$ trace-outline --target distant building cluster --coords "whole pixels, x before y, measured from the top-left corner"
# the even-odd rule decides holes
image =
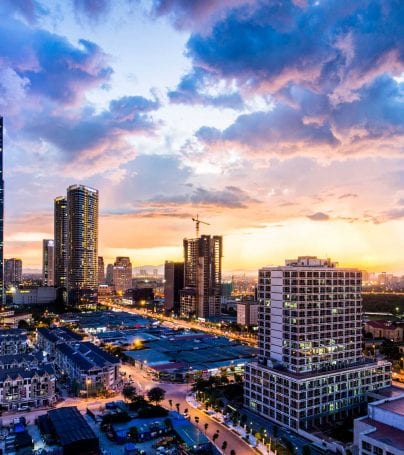
[[[167,261],[165,265],[165,309],[183,317],[205,319],[221,314],[222,278],[222,265],[223,247],[222,236],[217,236],[202,235],[193,239],[184,239],[183,243],[184,249],[184,263],[177,263]]]

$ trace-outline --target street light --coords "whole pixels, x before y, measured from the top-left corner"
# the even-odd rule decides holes
[[[91,386],[92,380],[91,382],[91,378],[87,378],[85,382],[86,382],[86,388],[87,400],[89,397],[89,390],[88,388],[90,384]]]

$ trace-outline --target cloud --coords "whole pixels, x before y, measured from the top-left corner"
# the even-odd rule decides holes
[[[215,94],[208,93],[208,82],[209,74],[200,68],[196,68],[193,72],[184,76],[181,80],[176,89],[168,92],[168,97],[172,103],[191,104],[198,104],[208,106],[237,109],[242,109],[244,106],[244,102],[240,94],[236,91],[230,91],[230,93],[223,93],[223,89],[216,90]]]
[[[98,45],[88,40],[81,39],[76,46],[63,37],[39,28],[32,28],[17,20],[3,17],[3,21],[0,30],[0,51],[2,66],[11,68],[22,79],[27,80],[26,89],[29,94],[47,98],[63,104],[72,103],[80,99],[85,91],[96,86],[100,86],[108,80],[113,72],[111,67],[107,64],[107,57]]]
[[[44,6],[38,1],[34,0],[2,0],[0,3],[0,17],[2,16],[9,15],[22,18],[26,21],[31,24],[36,22],[39,17],[47,14],[48,12]]]
[[[195,134],[197,139],[208,147],[217,149],[226,145],[232,145],[242,150],[283,155],[297,153],[312,155],[325,155],[323,146],[328,146],[328,152],[334,155],[371,154],[379,153],[399,156],[403,152],[404,122],[404,105],[402,101],[404,94],[404,85],[387,76],[381,76],[357,91],[355,100],[344,102],[334,105],[323,95],[319,95],[304,89],[294,86],[282,92],[283,101],[277,103],[272,111],[250,113],[240,115],[233,124],[222,131],[211,127],[201,127]]]
[[[404,60],[404,46],[402,38],[402,20],[404,16],[404,6],[400,0],[381,3],[375,0],[348,3],[335,1],[310,3],[305,7],[300,7],[291,1],[277,2],[255,2],[253,9],[250,5],[233,9],[215,23],[209,34],[193,33],[188,42],[188,52],[195,65],[215,72],[219,77],[236,80],[251,87],[278,89],[293,82],[334,96],[334,101],[351,97],[350,90],[359,88],[377,76],[385,73],[387,68],[398,75],[402,71]]]
[[[236,6],[251,3],[256,0],[225,0],[227,1],[219,0],[153,0],[152,12],[155,17],[168,15],[178,29],[190,28],[195,28],[205,30],[209,23],[225,15],[227,11]]]
[[[83,15],[91,20],[96,21],[106,14],[110,10],[111,4],[111,0],[73,0],[73,3],[76,13]]]
[[[338,145],[338,141],[332,132],[329,124],[325,123],[321,125],[316,124],[304,123],[301,115],[298,111],[286,106],[278,105],[273,111],[265,112],[256,112],[239,116],[233,124],[221,132],[215,128],[203,127],[196,132],[196,138],[209,145],[217,143],[235,143],[250,150],[271,151],[278,153],[296,153],[302,148],[313,145],[330,147]]]
[[[171,196],[158,195],[147,201],[153,204],[164,205],[183,205],[187,204],[220,207],[224,207],[233,209],[238,208],[247,208],[247,203],[252,202],[258,202],[250,197],[246,192],[239,188],[234,186],[228,186],[223,190],[208,190],[201,187],[195,188],[191,193]]]
[[[56,114],[45,116],[41,114],[33,116],[29,125],[24,129],[24,134],[29,140],[42,141],[52,146],[64,166],[65,171],[77,175],[87,176],[113,169],[117,169],[119,165],[133,158],[136,151],[126,140],[128,136],[139,134],[152,134],[156,126],[149,113],[159,108],[159,102],[139,96],[127,96],[110,101],[108,109],[97,114],[91,108],[85,108],[77,114],[64,116]]]
[[[358,196],[357,194],[353,193],[345,193],[341,195],[337,198],[341,200],[342,199],[353,198],[357,198]]]
[[[242,109],[258,94],[271,99],[273,111],[262,110],[241,115],[234,123],[222,132],[210,127],[200,128],[196,135],[205,145],[222,147],[228,144],[250,151],[262,150],[282,154],[295,152],[317,153],[318,145],[327,145],[342,155],[373,152],[400,154],[404,132],[403,115],[403,87],[394,77],[404,72],[404,44],[402,29],[404,17],[404,3],[398,0],[380,3],[376,0],[363,0],[349,3],[337,1],[319,2],[308,1],[256,2],[238,1],[234,2],[162,0],[154,2],[155,14],[171,16],[178,27],[191,27],[192,33],[187,43],[187,54],[193,65],[189,73],[183,76],[176,89],[169,92],[171,102],[224,106]],[[200,31],[196,22],[208,19],[210,26]],[[212,87],[228,87],[227,92],[212,92]],[[218,3],[227,3],[225,8]]]
[[[306,217],[313,221],[326,221],[330,219],[329,215],[326,214],[322,212],[317,212],[310,215],[309,215]]]

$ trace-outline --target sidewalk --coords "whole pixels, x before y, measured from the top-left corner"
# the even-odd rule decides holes
[[[247,438],[249,442],[249,445],[259,453],[263,455],[275,455],[276,453],[267,448],[264,444],[259,441],[252,435],[247,435],[244,427],[235,426],[231,423],[225,423],[224,420],[223,415],[218,413],[209,415],[211,418],[215,419],[218,423],[229,429],[240,437],[240,439]],[[201,403],[196,400],[194,394],[187,394],[186,399],[187,403],[194,408],[203,411]],[[221,418],[217,418],[217,414],[219,414]]]

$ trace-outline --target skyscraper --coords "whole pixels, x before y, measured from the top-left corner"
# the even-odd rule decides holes
[[[117,257],[113,267],[113,283],[115,287],[115,291],[118,293],[122,293],[131,288],[132,288],[132,265],[129,257]]]
[[[5,299],[4,288],[4,225],[4,190],[3,167],[3,117],[0,116],[0,305],[4,304]]]
[[[43,250],[42,273],[42,280],[43,286],[54,286],[54,239],[43,239]]]
[[[187,317],[205,318],[220,314],[221,292],[222,247],[222,236],[216,236],[202,235],[201,237],[192,239],[184,239],[184,289],[180,291],[180,314]]]
[[[98,260],[98,190],[82,185],[72,185],[67,190],[67,234],[68,238],[67,247],[67,258],[68,262],[67,275],[67,284],[70,304],[86,307],[93,307],[97,304]]]
[[[367,392],[391,385],[391,365],[387,362],[362,356],[362,321],[361,272],[355,269],[340,268],[328,259],[318,259],[314,257],[301,257],[287,261],[285,266],[264,268],[259,270],[258,295],[259,356],[257,363],[246,364],[244,405],[261,415],[282,425],[298,430],[310,431],[332,421],[342,421],[351,413],[366,405]]]
[[[164,269],[164,276],[165,280],[164,287],[165,309],[167,311],[173,311],[175,315],[180,315],[180,292],[184,286],[184,262],[178,262],[166,261]]]
[[[67,197],[60,196],[54,199],[54,285],[57,287],[67,287]]]
[[[4,286],[17,285],[22,282],[22,260],[15,258],[11,258],[9,259],[5,259],[4,264]]]
[[[105,283],[105,270],[103,257],[99,256],[98,259],[98,285],[104,285]]]
[[[113,268],[114,268],[113,264],[108,264],[106,268],[106,276],[105,281],[108,286],[112,286],[113,284]]]

